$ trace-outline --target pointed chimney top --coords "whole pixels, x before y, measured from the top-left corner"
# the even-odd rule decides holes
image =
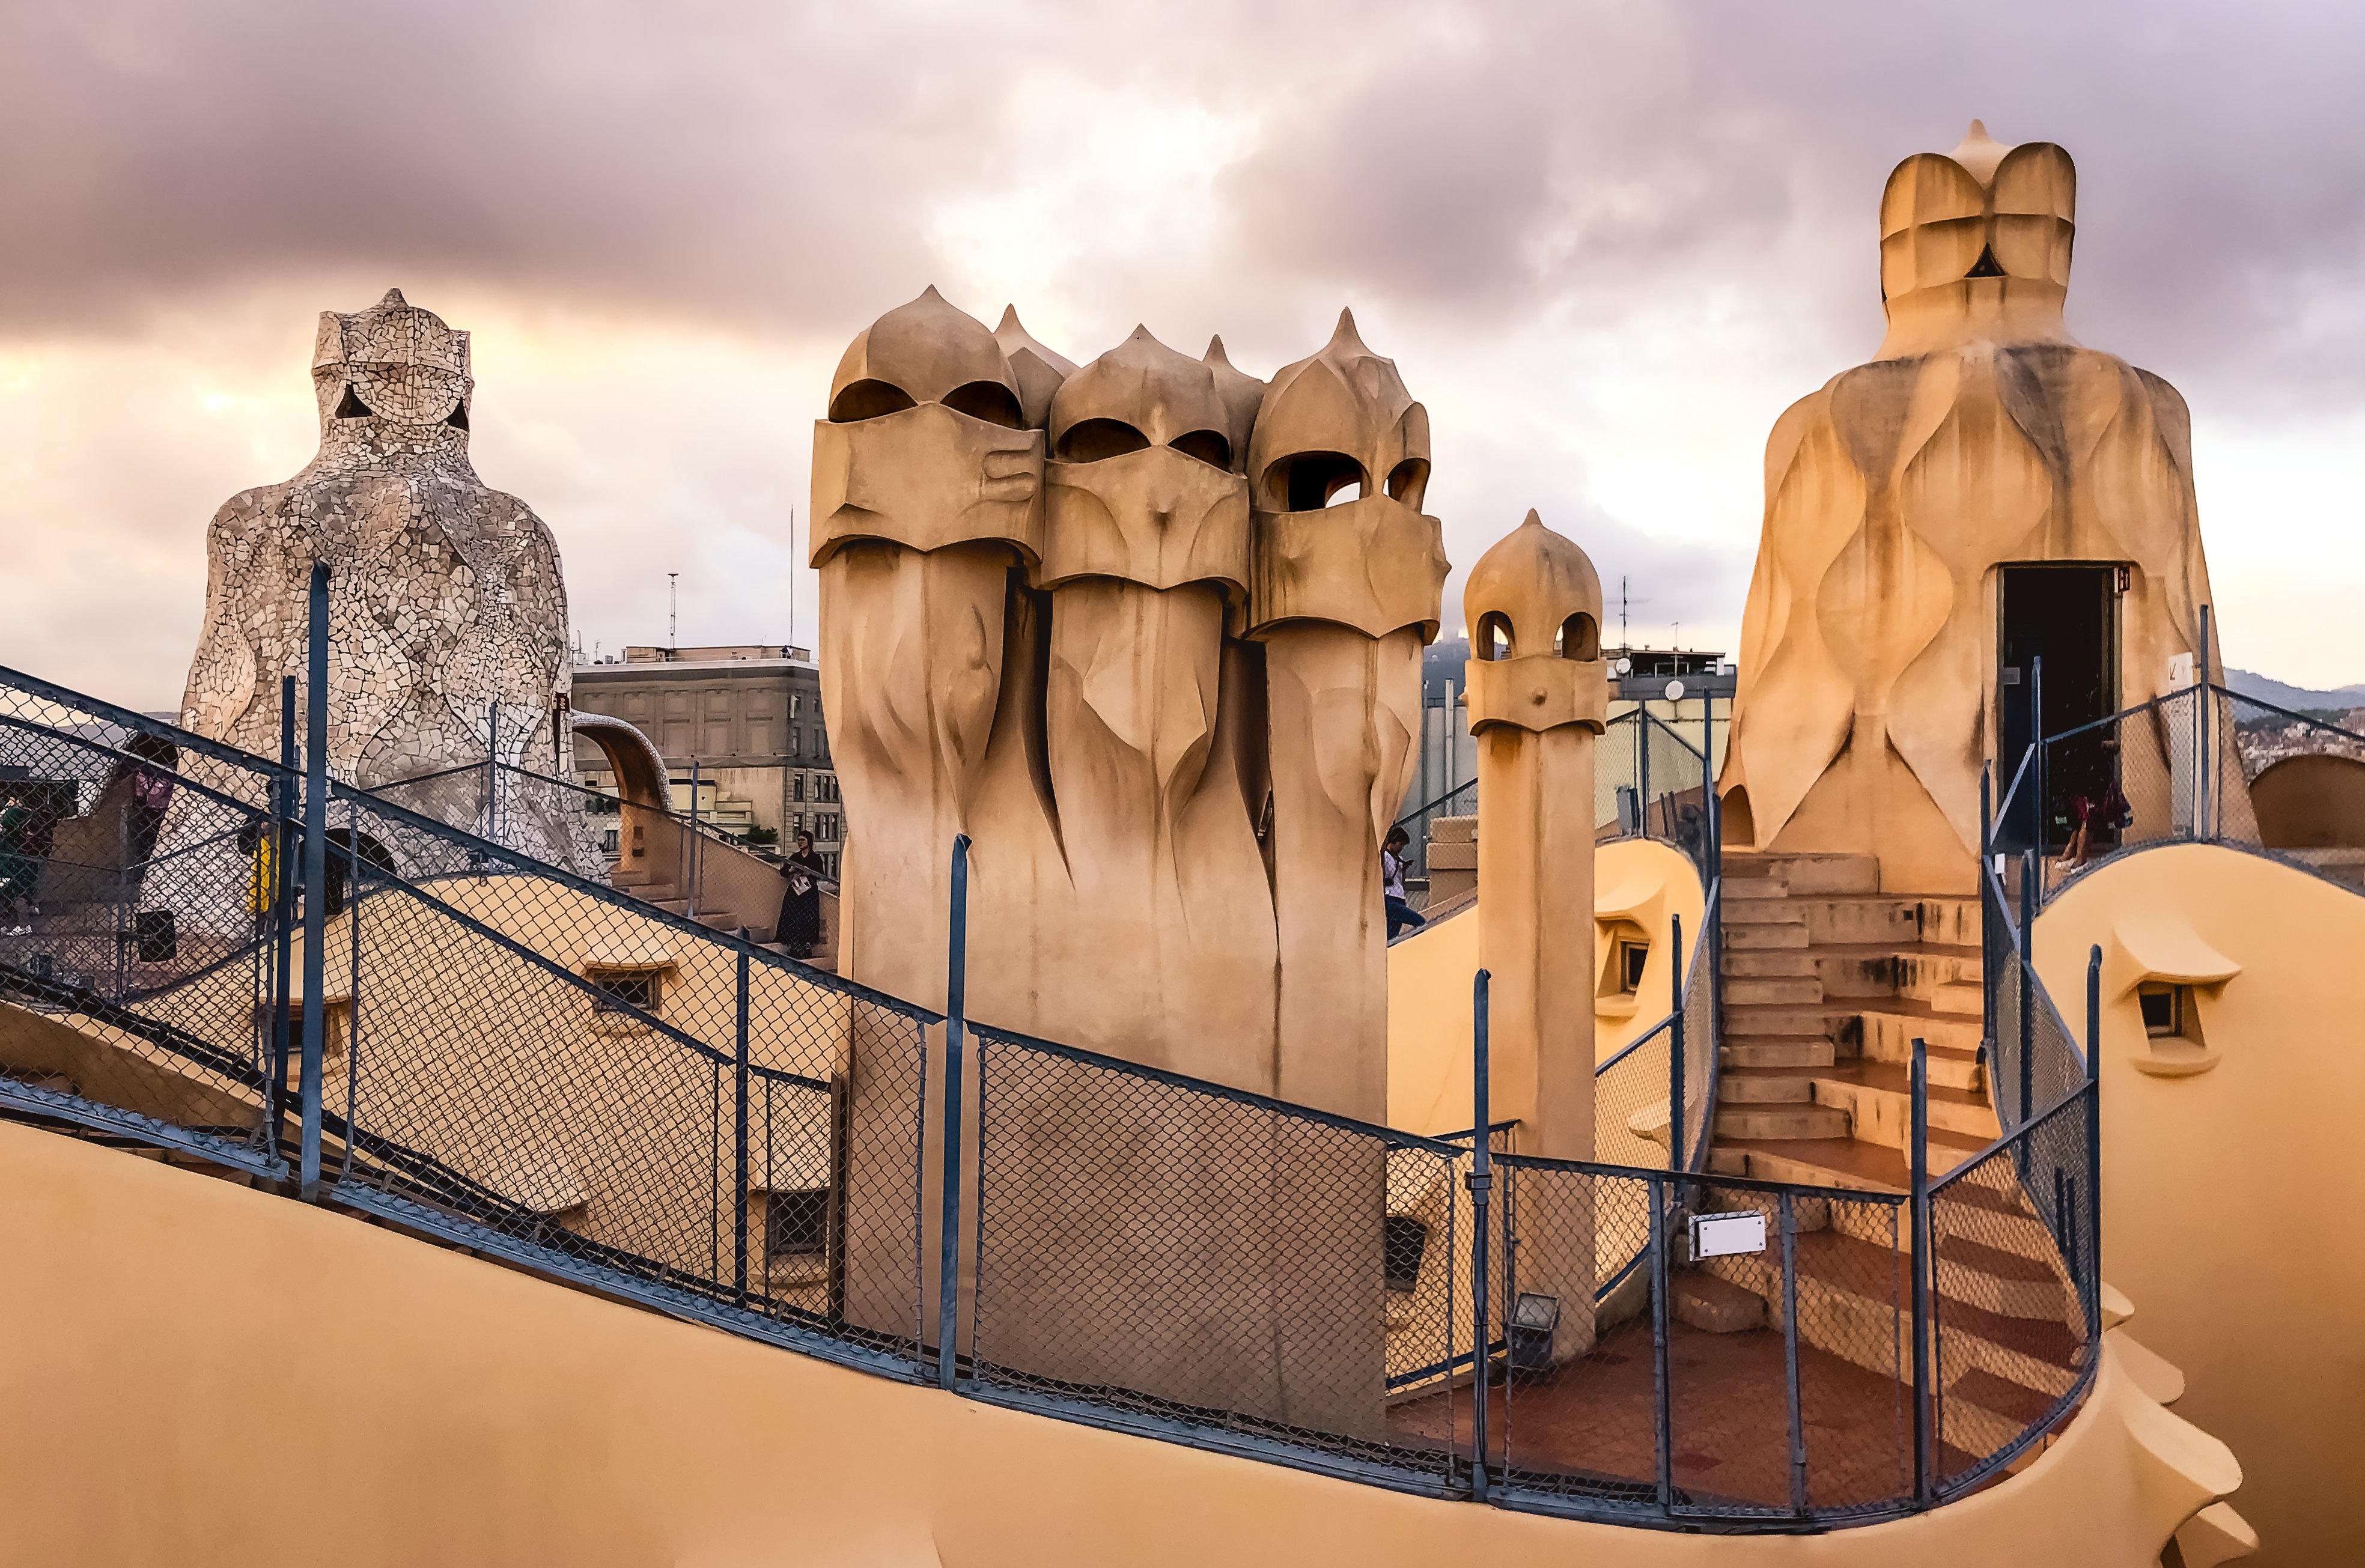
[[[1983,185],[1991,182],[1995,170],[2011,147],[1996,141],[1990,137],[1982,120],[1974,118],[1964,139],[1948,155]]]

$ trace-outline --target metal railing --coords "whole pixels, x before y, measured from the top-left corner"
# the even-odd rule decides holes
[[[28,947],[0,946],[0,1006],[33,1021],[0,1044],[0,1103],[10,1114],[240,1166],[301,1193],[662,1311],[869,1371],[1111,1428],[1438,1495],[1659,1528],[1792,1530],[1894,1518],[1956,1496],[2057,1425],[2090,1381],[2099,1336],[2093,1086],[2087,1081],[1953,1172],[1919,1171],[1908,1193],[1782,1185],[1704,1168],[1714,1096],[1714,885],[1667,1025],[1617,1060],[1642,1063],[1664,1042],[1669,1147],[1635,1159],[1575,1162],[1528,1157],[1488,1114],[1484,973],[1474,1024],[1478,1138],[1424,1138],[973,1022],[964,1015],[965,904],[955,902],[945,1014],[832,979],[458,826],[328,780],[315,743],[298,773],[0,672],[12,782],[55,785],[50,835],[92,817],[126,759],[169,770],[193,817],[185,849],[169,811],[157,856],[98,868],[138,911],[168,907],[191,943],[226,923],[224,957],[130,980],[37,972]],[[206,862],[202,846],[250,823],[268,861]],[[27,1060],[17,1042],[55,1034],[63,1063]],[[1927,1126],[1926,1076],[1916,1072],[1915,1126]]]
[[[1595,821],[1600,842],[1643,836],[1666,842],[1683,851],[1701,869],[1704,883],[1712,875],[1715,805],[1712,778],[1706,755],[1680,732],[1645,709],[1637,708],[1610,720],[1597,745]],[[1475,778],[1398,817],[1394,824],[1409,834],[1404,874],[1423,891],[1414,907],[1425,908],[1434,901],[1431,843],[1460,857],[1448,868],[1440,854],[1437,868],[1475,871],[1475,862],[1463,829],[1443,836],[1440,823],[1462,823],[1479,811]]]
[[[2257,852],[2356,890],[2365,890],[2365,735],[2315,714],[2291,711],[2213,684],[2186,688],[2084,724],[2046,734],[2011,764],[1986,832],[1987,864],[2017,892],[2023,880],[2034,886],[2034,907],[2041,908],[2086,870],[2129,851],[2169,843],[2209,843]],[[2035,691],[2041,734],[2041,678]]]

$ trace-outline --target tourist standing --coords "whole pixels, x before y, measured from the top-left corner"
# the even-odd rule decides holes
[[[809,833],[800,831],[796,836],[796,849],[783,863],[787,887],[779,912],[776,939],[793,958],[809,960],[823,938],[820,885],[824,865]]]
[[[1418,929],[1426,924],[1425,917],[1409,907],[1404,879],[1404,855],[1410,842],[1407,831],[1399,825],[1391,828],[1384,842],[1382,852],[1383,888],[1389,939],[1393,940],[1403,928]]]

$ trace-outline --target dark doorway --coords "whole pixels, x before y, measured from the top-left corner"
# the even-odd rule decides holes
[[[2115,779],[2117,738],[2108,726],[2095,724],[2118,708],[2117,566],[2042,565],[2001,567],[1998,685],[2001,745],[1997,758],[1998,792],[2010,790],[2038,729],[2047,737],[2079,731],[2048,749],[2043,759],[2041,794],[2037,767],[2032,762],[1997,825],[1999,846],[2017,850],[2040,843],[2047,854],[2064,847],[2071,834],[2073,800],[2102,801]]]

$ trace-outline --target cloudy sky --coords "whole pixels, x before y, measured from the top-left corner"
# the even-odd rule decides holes
[[[391,285],[476,335],[476,465],[554,526],[585,648],[664,639],[667,571],[678,571],[683,642],[780,641],[813,637],[813,582],[799,567],[812,422],[850,335],[929,283],[989,322],[1011,301],[1037,335],[1081,361],[1143,324],[1193,353],[1218,330],[1241,366],[1264,374],[1318,347],[1343,304],[1433,413],[1437,470],[1428,496],[1463,566],[1532,505],[1631,586],[1635,639],[1731,648],[1760,523],[1763,439],[1783,407],[1870,353],[1880,337],[1874,212],[1887,170],[1911,151],[1950,149],[1974,114],[2001,140],[2058,140],[2081,170],[2072,331],[2170,378],[2191,400],[2204,521],[2228,661],[2313,687],[2364,680],[2365,436],[2365,11],[2332,6],[1811,4],[1679,0],[1662,5],[1377,3],[673,5],[11,0],[0,25],[0,659],[146,708],[174,704],[199,623],[207,520],[235,490],[291,476],[318,442],[307,361],[318,311],[361,309]]]

